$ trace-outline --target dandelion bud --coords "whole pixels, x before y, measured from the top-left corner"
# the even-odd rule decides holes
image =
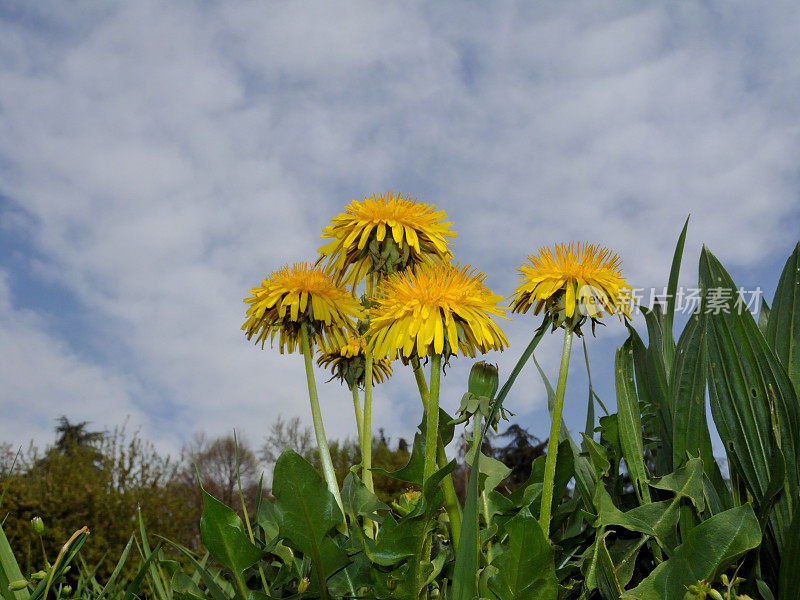
[[[298,593],[302,594],[306,592],[309,587],[310,583],[310,579],[307,577],[303,577],[300,581],[298,585]]]
[[[61,588],[62,596],[67,596],[71,595],[72,591],[72,587],[69,585],[65,585]]]
[[[40,536],[44,534],[45,529],[43,521],[40,516],[36,516],[31,519],[31,525],[33,530],[35,534]]]
[[[473,366],[470,372],[468,383],[469,392],[480,398],[485,397],[491,399],[497,391],[499,382],[498,367],[483,361],[478,361]]]
[[[28,585],[28,580],[17,580],[12,582],[8,586],[8,591],[17,591],[25,589]]]
[[[410,490],[402,494],[401,494],[397,501],[393,502],[394,507],[401,515],[405,516],[411,513],[416,506],[421,496],[420,491]]]

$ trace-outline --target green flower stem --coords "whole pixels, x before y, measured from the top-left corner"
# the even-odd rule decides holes
[[[310,346],[308,333],[306,327],[301,326],[301,346],[305,362],[308,388],[317,445],[324,475],[330,491],[333,495],[344,517],[344,511],[339,489],[325,433],[313,371],[313,359]]]
[[[371,433],[372,411],[373,364],[373,353],[372,348],[368,347],[365,354],[365,378],[364,411],[362,429],[362,468],[363,482],[369,491],[374,492],[374,488],[372,472],[372,437]]]
[[[482,428],[482,416],[480,412],[474,413],[473,428],[473,433],[472,446],[477,454],[482,451],[479,443],[482,444],[482,438],[481,434]],[[481,509],[487,529],[490,525],[490,516],[487,493],[485,489],[481,489],[480,494]],[[487,555],[491,556],[492,550],[492,542],[490,539],[487,543]],[[480,556],[480,540],[478,540],[478,546],[477,551]],[[477,459],[475,463],[479,467]]]
[[[363,456],[364,449],[363,426],[363,422],[360,399],[358,391],[358,386],[354,383],[351,388],[353,399],[359,442]]]
[[[462,524],[462,508],[459,502],[451,475],[447,475],[442,482],[445,506],[449,519],[454,550],[457,550],[460,539]],[[427,412],[429,392],[418,356],[414,356],[411,360],[411,364],[417,384],[423,406]],[[448,462],[442,438],[439,434],[437,442],[437,465],[440,469],[446,466]]]
[[[436,471],[437,451],[439,439],[439,393],[441,370],[441,354],[434,354],[431,359],[431,365],[430,388],[427,406],[425,411],[426,419],[425,454],[424,458],[423,481],[423,486]],[[418,564],[431,561],[432,536],[426,535],[423,545],[422,554],[419,558]],[[422,573],[418,568],[417,575],[417,582],[418,590],[422,585]],[[421,597],[428,598],[425,590]]]
[[[540,517],[540,521],[545,537],[549,537],[549,533],[553,496],[553,489],[560,430],[562,418],[565,391],[570,357],[573,332],[571,327],[566,326],[565,330],[561,362],[554,406],[551,418],[551,428],[546,457]]]
[[[439,393],[441,370],[441,354],[434,354],[431,359],[431,365],[430,388],[428,402],[425,412],[426,414],[426,432],[425,447],[424,474],[423,481],[425,481],[433,475],[436,470],[437,449],[439,437],[438,433],[439,425]]]

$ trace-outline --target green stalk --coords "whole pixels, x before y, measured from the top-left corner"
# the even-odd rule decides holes
[[[449,473],[442,482],[445,507],[450,523],[452,540],[454,549],[457,550],[460,541],[462,524],[462,509],[456,493],[452,477]],[[411,360],[411,364],[417,384],[423,406],[427,412],[429,390],[418,357],[414,356]],[[442,438],[439,434],[437,442],[437,465],[440,469],[445,467],[448,463]]]
[[[424,472],[423,482],[427,481],[434,473],[436,470],[437,449],[439,437],[438,433],[439,423],[439,393],[441,369],[441,354],[434,354],[431,359],[431,379],[429,396],[426,411],[426,430],[425,449]]]
[[[351,388],[353,399],[355,415],[357,425],[358,437],[363,457],[364,450],[363,427],[363,421],[360,401],[357,384],[354,383]]]
[[[438,433],[439,425],[439,393],[441,369],[441,354],[434,354],[431,359],[431,379],[427,405],[425,409],[426,427],[423,478],[423,487],[430,477],[435,473],[437,464],[437,450],[441,439]],[[430,535],[425,535],[421,554],[417,562],[420,565],[431,560],[432,539]],[[422,589],[422,572],[418,565],[415,572],[417,589]],[[427,598],[427,590],[422,590],[421,598]]]
[[[317,392],[313,371],[313,358],[311,354],[309,339],[307,329],[304,324],[301,328],[301,346],[305,361],[308,388],[315,434],[323,472],[330,491],[333,495],[343,515],[344,511],[337,481],[325,433]]]
[[[551,418],[551,428],[546,457],[540,516],[540,523],[546,538],[549,534],[556,462],[563,408],[573,332],[571,327],[565,325],[565,330],[561,362],[554,406]]]
[[[369,491],[374,492],[374,488],[372,472],[372,437],[371,433],[372,411],[373,362],[373,352],[372,348],[368,346],[365,355],[365,378],[364,411],[362,429],[362,468],[363,482]]]

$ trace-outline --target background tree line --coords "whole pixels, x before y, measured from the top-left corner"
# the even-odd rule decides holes
[[[0,518],[4,518],[3,527],[21,565],[41,565],[43,549],[51,561],[72,533],[86,524],[92,533],[81,554],[83,559],[101,578],[109,575],[132,533],[138,529],[139,512],[148,532],[170,538],[196,551],[201,546],[198,523],[203,509],[198,476],[205,490],[231,507],[240,507],[239,482],[249,511],[253,508],[260,480],[268,498],[271,481],[267,479],[278,456],[289,446],[320,469],[312,431],[297,418],[275,420],[259,446],[253,446],[248,440],[232,435],[211,437],[199,432],[184,447],[177,458],[160,454],[151,443],[122,426],[109,431],[92,430],[88,421],[73,422],[63,415],[57,421],[54,442],[42,449],[32,444],[20,453],[8,443],[0,444],[0,473],[3,497]],[[482,450],[513,469],[504,486],[510,491],[528,479],[532,460],[543,453],[544,444],[515,424],[502,435],[487,440]],[[408,463],[411,449],[409,443],[401,437],[395,443],[382,429],[373,441],[373,466],[392,472]],[[340,484],[353,464],[361,462],[358,442],[347,439],[331,441],[331,455]],[[387,504],[410,489],[407,484],[376,473],[375,492]],[[462,460],[454,474],[458,492],[463,494],[469,474]],[[37,515],[45,521],[44,548],[30,526],[30,520]]]

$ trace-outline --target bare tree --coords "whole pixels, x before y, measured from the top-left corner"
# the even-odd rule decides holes
[[[258,462],[255,454],[245,439],[231,435],[210,439],[203,433],[198,433],[184,448],[183,453],[189,463],[187,467],[189,477],[193,477],[195,465],[205,490],[230,506],[234,506],[238,501],[239,478],[242,488],[248,497],[253,495],[258,476]],[[237,458],[238,460],[238,480],[237,477]]]
[[[290,448],[302,456],[306,457],[316,448],[311,427],[303,425],[301,419],[297,416],[284,420],[280,414],[270,427],[260,452],[261,459],[268,464],[274,464],[280,455],[286,448]]]

